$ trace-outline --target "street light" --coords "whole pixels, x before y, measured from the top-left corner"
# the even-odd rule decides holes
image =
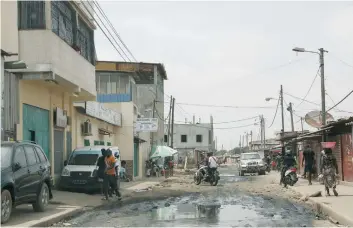
[[[266,100],[267,102],[271,100],[279,100],[276,98],[269,97],[265,98],[265,102]]]
[[[322,108],[321,112],[322,118],[322,126],[323,128],[326,124],[326,114],[325,95],[325,87],[324,68],[324,55],[325,51],[327,53],[329,52],[327,51],[322,48],[318,49],[319,51],[320,52],[314,51],[308,51],[303,48],[296,47],[292,49],[292,51],[297,52],[305,52],[317,54],[319,55],[320,64],[321,76],[321,102]],[[326,140],[326,135],[324,131],[323,134],[322,141],[325,142]]]

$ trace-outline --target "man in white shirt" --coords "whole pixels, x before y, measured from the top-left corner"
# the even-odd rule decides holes
[[[209,153],[208,154],[208,163],[209,171],[209,175],[213,175],[213,174],[216,170],[218,166],[217,162],[217,158],[215,156],[214,157],[212,152],[211,152]]]

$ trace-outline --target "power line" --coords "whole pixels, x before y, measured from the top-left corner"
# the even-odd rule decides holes
[[[334,55],[333,56],[331,52],[330,54],[328,55],[333,57],[345,65],[349,67],[353,68],[353,65],[350,64],[346,62]]]
[[[230,129],[234,129],[246,127],[253,126],[259,123],[254,123],[252,124],[244,125],[231,127],[217,128],[212,128],[214,129],[223,130]],[[195,126],[194,124],[194,126],[202,128],[209,128],[211,127],[200,126],[196,124]]]
[[[201,104],[183,103],[178,103],[176,104],[188,106],[206,107],[223,108],[227,108],[244,109],[272,109],[276,107],[272,106],[241,106],[223,105],[213,105]],[[168,103],[170,102],[166,102],[164,103]],[[161,101],[156,101],[159,102]]]
[[[134,60],[136,62],[138,62],[132,53],[122,39],[110,21],[104,12],[100,5],[97,1],[94,1],[94,3],[97,7],[98,9],[106,20],[112,29],[115,34],[118,38],[123,46],[124,46],[127,51],[131,56]]]
[[[346,96],[333,106],[329,109],[325,112],[327,112],[335,108],[336,107],[340,104],[346,99],[353,93],[353,90],[349,92]]]
[[[231,123],[240,122],[253,119],[258,118],[258,116],[253,116],[255,117],[251,117],[237,120],[222,122],[217,122],[212,124],[222,124]],[[184,121],[176,121],[174,122],[178,122],[182,123]]]
[[[300,100],[302,100],[300,104],[295,107],[298,108],[304,101],[310,92],[314,84],[314,81],[315,83],[317,77],[318,77],[320,69],[321,69],[321,67],[320,65],[315,76],[309,88],[309,89],[303,99]]]
[[[279,97],[276,109],[274,117],[272,121],[272,122],[268,128],[272,127],[272,125],[273,125],[276,118],[277,112],[278,112],[278,108],[280,103],[280,95]]]

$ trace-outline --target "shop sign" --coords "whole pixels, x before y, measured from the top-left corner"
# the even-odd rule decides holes
[[[135,125],[135,128],[136,132],[157,132],[158,130],[158,118],[137,118]]]
[[[121,113],[119,113],[115,111],[108,108],[105,108],[101,103],[93,101],[87,101],[85,105],[85,111],[87,115],[91,116],[117,126],[121,126],[122,124],[122,122]]]

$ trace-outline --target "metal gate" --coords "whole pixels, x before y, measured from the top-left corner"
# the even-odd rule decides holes
[[[43,149],[50,161],[49,142],[49,111],[33,106],[27,104],[23,104],[23,140],[32,140],[39,144]]]
[[[54,130],[54,174],[56,175],[60,175],[62,171],[63,166],[64,150],[64,132],[59,130]]]
[[[134,177],[137,177],[139,174],[139,143],[134,143],[134,153],[133,168]]]

